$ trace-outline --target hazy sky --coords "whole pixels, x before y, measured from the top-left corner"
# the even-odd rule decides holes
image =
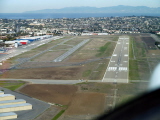
[[[27,11],[37,10],[46,9],[57,9],[67,7],[83,6],[100,7],[116,6],[119,5],[137,6],[141,6],[156,7],[160,7],[160,0],[0,0],[0,13],[19,13]]]

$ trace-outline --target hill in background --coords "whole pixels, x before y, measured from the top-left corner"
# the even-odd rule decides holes
[[[118,5],[120,6],[106,7],[97,8],[95,7],[68,7],[60,9],[47,9],[32,11],[27,11],[24,13],[160,13],[160,7],[156,8],[152,8],[144,6],[130,6]]]

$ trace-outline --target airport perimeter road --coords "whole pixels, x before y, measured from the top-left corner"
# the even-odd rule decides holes
[[[104,76],[102,80],[102,82],[107,82],[128,83],[128,79],[129,63],[129,37],[127,36],[120,36],[118,40],[117,44],[111,58],[108,66]]]
[[[3,78],[5,79],[0,79],[0,81],[3,80],[8,80],[17,81],[18,80],[25,81],[29,82],[33,84],[74,84],[86,82],[86,80],[55,80],[41,79],[7,79]],[[87,80],[87,82],[101,82],[101,80]]]

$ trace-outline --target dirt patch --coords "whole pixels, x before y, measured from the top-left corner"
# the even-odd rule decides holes
[[[72,66],[73,62],[68,65],[60,62],[61,63],[56,63],[56,65],[59,65],[63,67],[59,67],[55,66],[54,67],[55,63],[51,62],[30,62],[23,64],[24,69],[16,69],[8,71],[1,75],[0,78],[6,78],[25,79],[45,79],[64,80],[77,80],[81,79],[88,80],[98,80],[102,79],[105,71],[108,64],[109,59],[104,59],[94,62],[90,62],[86,64],[80,63],[77,65]],[[84,74],[88,71],[92,71],[90,73],[86,74]],[[33,67],[38,67],[36,68],[32,68]],[[31,68],[27,68],[30,67],[32,67]],[[46,66],[48,67],[43,67]]]
[[[124,103],[147,90],[148,83],[137,83],[121,84],[101,83],[79,83],[81,84],[71,85],[40,85],[38,84],[28,85],[21,89],[20,92],[24,93],[30,96],[47,102],[51,102],[60,104],[65,105],[62,109],[66,109],[66,110],[59,120],[85,120],[92,119],[103,113],[105,109],[107,113],[109,111],[113,108],[114,94],[115,96],[115,90],[117,90],[116,99],[115,98],[116,106],[120,104],[120,103]],[[50,114],[52,112],[48,111],[48,115],[52,115]]]
[[[57,68],[51,67],[53,68],[38,68],[26,69],[22,69],[12,70],[4,73],[1,77],[5,78],[3,77],[5,76],[7,78],[24,79],[47,79],[64,80],[73,80],[77,79],[78,76],[80,79],[81,73],[81,67],[55,67]]]
[[[90,117],[88,118],[93,118],[103,113],[105,109],[105,98],[106,94],[104,93],[100,93],[92,92],[80,91],[82,90],[78,89],[79,85],[46,85],[36,84],[32,84],[26,86],[20,90],[19,91],[30,96],[47,102],[60,104],[66,106],[61,106],[64,107],[60,109],[66,109],[65,113],[62,115],[61,119],[64,120],[64,118],[67,119],[80,118],[84,119]],[[38,119],[44,119],[46,116],[46,119],[54,118],[52,117],[56,115],[52,113],[52,111],[57,113],[60,110],[55,107],[52,107],[50,108],[37,118]],[[76,116],[78,115],[79,117]]]
[[[160,55],[160,50],[148,50],[148,53],[152,55]]]
[[[66,110],[65,115],[80,115],[78,114],[83,115],[94,114],[94,115],[103,113],[104,111],[104,110],[105,94],[95,93],[77,93],[72,100],[72,101],[68,109]]]
[[[72,98],[75,93],[77,92],[78,88],[76,86],[70,85],[48,85],[34,84],[35,85],[31,84],[32,85],[28,85],[21,89],[20,92],[24,93],[30,96],[47,102],[60,104],[64,105],[68,105]]]

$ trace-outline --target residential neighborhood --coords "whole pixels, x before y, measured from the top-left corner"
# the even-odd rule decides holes
[[[95,35],[99,35],[96,33],[102,33],[106,35],[109,34],[117,34],[124,33],[122,34],[137,33],[147,33],[154,32],[158,34],[160,34],[160,17],[139,16],[130,16],[126,17],[100,17],[80,18],[67,18],[47,19],[0,19],[0,39],[5,40],[12,40],[27,37],[37,36],[46,35]]]

